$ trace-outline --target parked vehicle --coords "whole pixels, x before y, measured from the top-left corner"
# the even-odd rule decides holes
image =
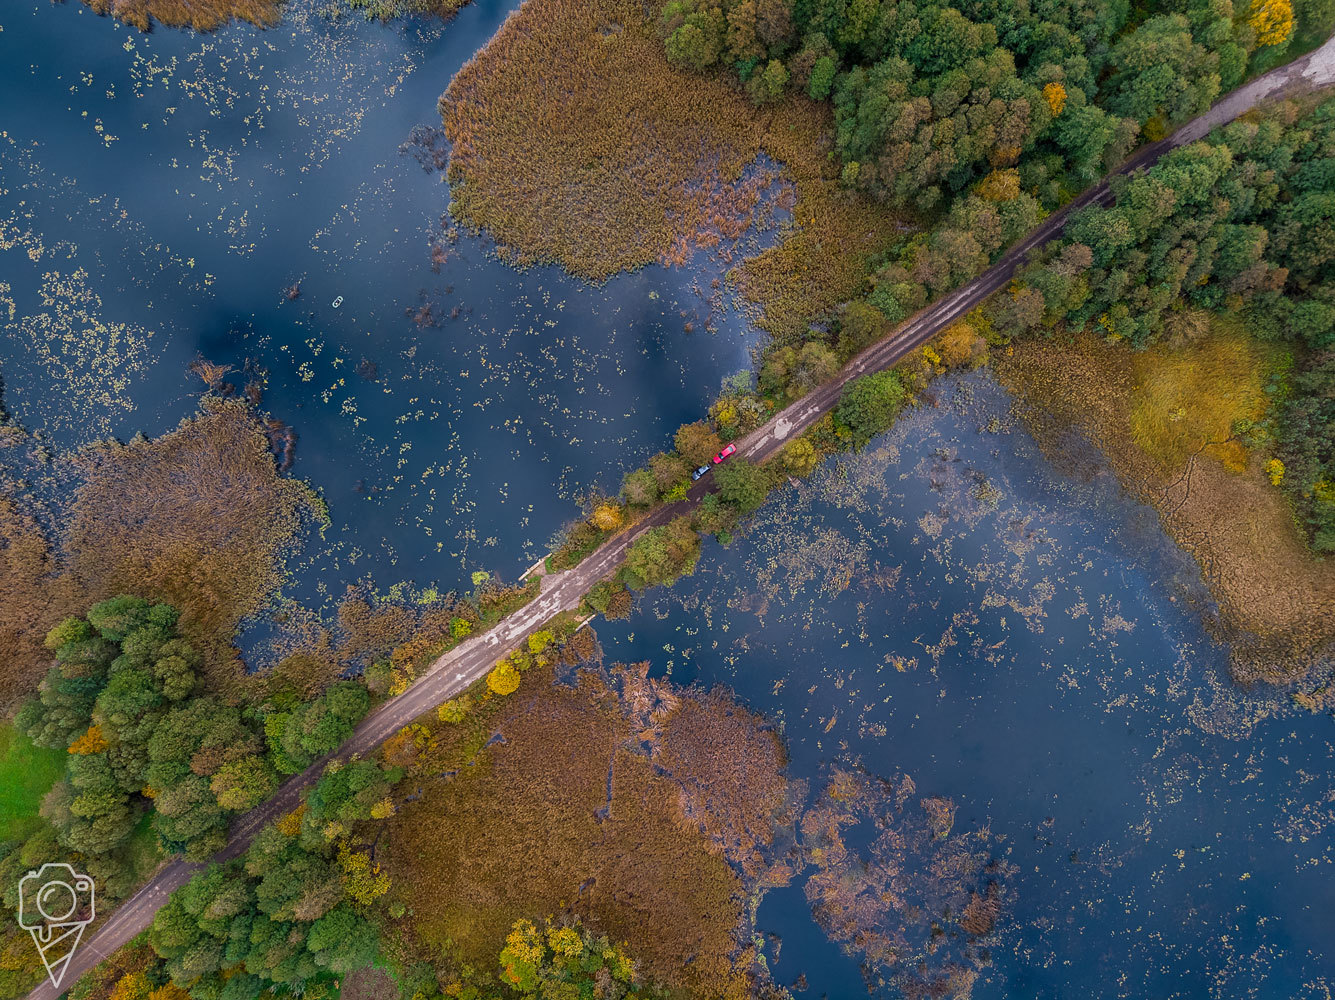
[[[699,467],[692,472],[692,480],[697,481],[710,471],[711,466],[707,464]]]
[[[720,463],[735,453],[737,449],[735,444],[728,444],[725,448],[718,453],[713,459],[714,464]]]

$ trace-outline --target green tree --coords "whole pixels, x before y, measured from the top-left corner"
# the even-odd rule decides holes
[[[699,466],[709,461],[721,449],[721,441],[708,422],[702,421],[684,425],[676,431],[675,442],[676,450],[693,466]]]
[[[835,417],[839,424],[848,428],[858,446],[866,444],[873,437],[889,428],[903,405],[905,394],[903,384],[896,373],[884,371],[866,375],[853,380],[846,385],[835,410]]]
[[[700,553],[700,537],[690,525],[689,517],[677,517],[666,525],[649,529],[633,543],[627,553],[626,566],[627,582],[637,590],[653,585],[669,583],[693,572]]]
[[[719,488],[719,495],[726,502],[735,507],[744,515],[751,514],[765,502],[769,486],[769,474],[763,469],[738,455],[716,467],[714,474],[715,481]]]
[[[1166,14],[1150,18],[1117,42],[1110,55],[1116,70],[1106,84],[1107,106],[1113,113],[1142,122],[1160,116],[1168,122],[1179,122],[1203,112],[1220,92],[1219,56],[1194,40],[1188,19],[1183,14]]]
[[[621,492],[627,503],[635,506],[644,507],[650,506],[657,501],[659,492],[659,485],[653,472],[648,469],[638,469],[627,474],[624,478]]]

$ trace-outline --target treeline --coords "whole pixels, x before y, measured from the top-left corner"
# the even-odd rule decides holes
[[[161,849],[201,861],[225,845],[229,818],[259,804],[273,793],[280,781],[340,746],[370,706],[369,692],[357,681],[336,682],[318,697],[303,701],[295,690],[279,687],[259,704],[240,707],[203,692],[198,672],[201,657],[176,631],[178,612],[169,605],[123,595],[94,605],[84,618],[69,618],[48,633],[46,644],[56,657],[35,698],[22,705],[14,721],[38,746],[67,750],[66,776],[45,798],[41,812],[51,827],[33,835],[33,843],[10,851],[3,864],[32,864],[35,855],[75,852],[111,899],[125,892],[129,876],[128,842],[147,813]]]
[[[1335,24],[1335,1],[1299,0],[1296,14],[1290,0],[1256,0],[1236,12],[1231,0],[1177,0],[1135,8],[1126,0],[957,0],[951,3],[905,0],[671,0],[662,8],[661,27],[670,61],[699,71],[715,65],[736,73],[756,101],[776,100],[795,92],[833,103],[845,184],[922,212],[948,208],[953,198],[978,182],[1017,183],[1051,209],[1119,163],[1142,136],[1152,140],[1206,109],[1217,96],[1241,83],[1259,49],[1269,65],[1279,61],[1295,33],[1295,17],[1322,33]]]
[[[338,976],[371,965],[380,952],[380,938],[372,907],[390,889],[390,882],[365,847],[354,843],[354,824],[385,818],[395,812],[391,792],[403,773],[372,760],[330,764],[299,810],[262,830],[241,859],[208,867],[175,893],[156,915],[147,939],[161,962],[159,971],[196,1000],[249,1000],[267,990],[284,989],[302,995],[336,994]]]
[[[391,880],[375,858],[383,822],[396,814],[395,787],[435,743],[426,727],[415,722],[388,739],[374,758],[331,761],[296,809],[263,829],[242,856],[199,872],[159,910],[145,939],[150,952],[110,988],[108,1000],[247,1000],[260,996],[337,997],[344,975],[386,961],[403,981],[401,995],[423,998],[585,995],[596,982],[599,997],[653,997],[639,985],[636,965],[621,950],[577,927],[516,923],[493,970],[464,968],[462,981],[443,985],[429,963],[406,964],[397,947],[382,954],[382,938],[407,911],[403,902],[390,896]],[[531,635],[525,647],[498,663],[477,700],[510,694],[517,686],[498,681],[507,669],[520,672],[562,660],[575,663],[596,652],[596,642],[574,614],[565,614]],[[439,707],[441,721],[459,724],[473,712],[474,695],[464,695]],[[103,1000],[109,986],[93,973],[71,991],[72,1000]],[[293,728],[308,728],[288,712],[275,745],[282,746]],[[560,992],[560,984],[577,984],[577,993]]]
[[[1289,345],[1295,363],[1262,422],[1233,427],[1235,435],[1249,447],[1272,448],[1280,464],[1271,466],[1271,478],[1286,491],[1315,551],[1335,553],[1335,99],[1328,99],[1304,116],[1293,103],[1283,103],[1219,129],[1207,139],[1170,153],[1148,172],[1114,181],[1115,205],[1088,208],[1069,221],[1064,239],[1048,245],[993,302],[996,327],[1010,336],[1057,329],[1086,329],[1140,347],[1165,337],[1185,341],[1208,335],[1208,311],[1239,314],[1256,337]]]

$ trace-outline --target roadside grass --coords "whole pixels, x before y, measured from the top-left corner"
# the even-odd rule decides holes
[[[1194,453],[1204,450],[1233,472],[1245,472],[1249,453],[1232,431],[1237,420],[1259,421],[1264,415],[1269,401],[1265,391],[1268,375],[1281,351],[1250,338],[1237,320],[1215,319],[1208,338],[1178,349],[1161,344],[1128,356],[1135,383],[1128,402],[1131,438],[1165,475],[1182,466]]]
[[[22,841],[44,823],[38,813],[42,799],[64,772],[66,756],[62,751],[35,747],[25,734],[18,732],[11,722],[0,723],[0,841]]]
[[[146,809],[126,843],[126,855],[135,885],[147,880],[166,857],[159,846],[159,841],[153,826],[153,812]]]

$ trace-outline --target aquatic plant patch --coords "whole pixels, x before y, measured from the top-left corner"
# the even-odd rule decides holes
[[[743,293],[762,309],[764,326],[789,331],[859,290],[867,273],[864,259],[895,237],[891,215],[839,190],[821,143],[833,127],[827,112],[802,102],[776,110],[756,109],[740,91],[720,79],[702,78],[671,68],[641,6],[621,0],[581,4],[566,0],[534,0],[515,13],[482,51],[456,75],[439,106],[453,147],[449,168],[455,216],[495,237],[504,255],[518,263],[558,262],[577,275],[598,280],[657,261],[683,263],[693,250],[717,247],[761,219],[774,177],[761,154],[782,165],[783,187],[772,193],[798,222],[777,247],[736,272]]]
[[[622,696],[606,680],[585,671],[577,686],[552,685],[546,671],[508,698],[491,697],[459,723],[431,724],[434,745],[416,765],[422,794],[403,804],[390,823],[384,857],[397,894],[414,915],[413,933],[425,955],[438,956],[443,945],[454,962],[480,965],[514,920],[570,911],[613,940],[628,941],[650,978],[697,995],[745,997],[749,979],[734,956],[745,909],[746,884],[728,863],[727,853],[702,831],[685,798],[703,789],[736,800],[743,815],[765,817],[783,788],[782,755],[758,719],[727,700],[740,725],[758,725],[758,733],[728,749],[707,742],[695,751],[682,745],[700,733],[677,715],[694,713],[709,705],[666,682],[648,682],[642,670],[629,670]],[[671,760],[692,779],[683,784],[654,767],[658,759]],[[725,824],[733,818],[707,801],[707,812]],[[748,763],[747,749],[772,748]],[[748,836],[768,841],[774,838],[753,829]]]
[[[181,629],[205,657],[204,672],[215,689],[237,682],[242,672],[231,642],[241,620],[259,610],[281,581],[282,557],[307,522],[324,514],[316,496],[301,482],[280,476],[264,426],[251,409],[240,401],[204,397],[201,413],[159,439],[107,442],[68,459],[81,481],[73,493],[64,545],[74,577],[93,599],[125,592],[140,593],[172,604],[181,610]]]
[[[802,818],[803,841],[818,869],[804,884],[814,919],[831,938],[862,959],[870,984],[887,978],[906,996],[968,997],[981,971],[991,964],[989,953],[1007,897],[1006,880],[1013,868],[996,855],[999,846],[987,828],[954,831],[955,804],[949,799],[921,795],[910,776],[875,777],[859,770],[832,768],[822,796]]]

